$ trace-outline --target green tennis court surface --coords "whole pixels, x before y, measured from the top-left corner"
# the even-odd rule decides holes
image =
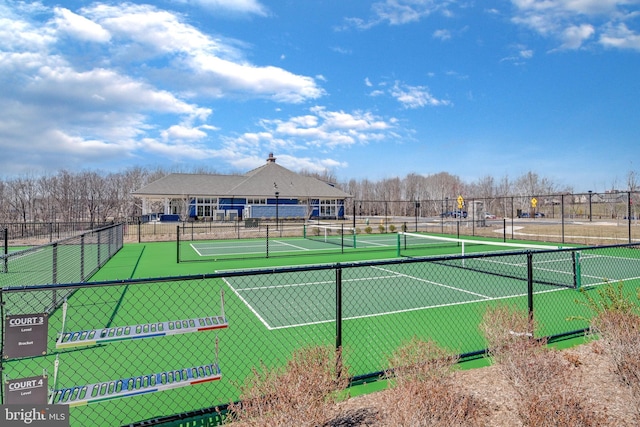
[[[478,284],[487,279],[480,272],[463,275],[452,275],[450,266],[430,263],[411,265],[393,265],[365,267],[345,270],[342,280],[344,293],[343,298],[345,308],[343,320],[395,314],[403,312],[499,299],[526,296],[526,287],[515,286],[512,277],[493,277],[491,285],[480,290]],[[277,275],[277,282],[266,283],[261,276],[227,277],[224,281],[260,320],[267,329],[290,328],[335,321],[335,278],[332,271],[321,271],[312,273],[289,273]],[[562,288],[537,284],[534,292],[545,292]],[[287,306],[283,309],[279,301],[287,301]],[[557,270],[556,274],[567,274]],[[367,293],[361,291],[364,286]]]
[[[174,243],[127,244],[93,277],[93,281],[219,273],[221,278],[159,281],[154,283],[77,289],[69,296],[65,332],[111,328],[220,315],[220,290],[225,294],[225,313],[229,327],[221,330],[106,343],[79,348],[57,350],[58,333],[62,331],[62,309],[53,311],[49,320],[49,346],[44,357],[5,362],[5,374],[14,379],[47,371],[51,377],[57,355],[59,359],[58,389],[134,378],[218,363],[215,353],[219,341],[221,378],[214,382],[72,408],[73,425],[86,425],[96,418],[119,424],[226,403],[238,398],[237,386],[259,364],[279,365],[298,347],[309,344],[335,345],[336,299],[336,263],[346,263],[341,271],[344,360],[353,376],[376,372],[385,366],[387,356],[403,341],[415,336],[433,338],[442,345],[460,353],[482,349],[485,345],[477,326],[486,307],[504,302],[527,309],[526,255],[491,258],[441,259],[437,262],[387,262],[358,266],[356,261],[396,258],[399,240],[396,234],[356,236],[356,246],[343,249],[333,242],[294,238],[269,239],[269,249],[284,253],[312,255],[236,260],[224,260],[225,255],[258,253],[264,245],[264,239],[187,242],[194,255],[207,260],[201,263],[176,263]],[[619,248],[580,252],[577,261],[570,251],[534,259],[534,288],[538,306],[535,317],[542,325],[539,334],[552,334],[587,326],[581,320],[567,326],[568,316],[589,316],[585,307],[575,303],[579,295],[573,287],[577,273],[584,288],[623,280],[627,287],[638,286],[640,274],[640,250]],[[7,307],[42,306],[53,297],[50,290],[28,294],[6,294]],[[330,264],[335,267],[292,271],[275,274],[237,275],[244,268],[291,266],[298,264]],[[411,248],[419,256],[461,252],[460,244],[448,244]],[[468,244],[469,254],[498,248]]]

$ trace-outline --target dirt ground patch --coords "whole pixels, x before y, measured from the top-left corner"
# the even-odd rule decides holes
[[[610,422],[605,426],[637,426],[639,420],[628,390],[613,373],[611,364],[603,353],[600,343],[596,341],[563,351],[566,358],[572,362],[573,385],[584,398],[584,403],[600,413],[605,414]],[[459,387],[480,399],[488,405],[491,413],[478,424],[484,426],[501,426],[517,427],[522,425],[515,412],[514,391],[501,375],[498,366],[494,365],[488,367],[454,372],[455,380]],[[327,426],[336,427],[366,426],[375,427],[386,427],[384,420],[385,411],[391,411],[395,408],[386,408],[382,405],[384,394],[390,392],[386,390],[352,398],[340,403],[340,414]]]

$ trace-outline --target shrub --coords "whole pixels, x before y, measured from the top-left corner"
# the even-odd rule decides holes
[[[619,379],[628,389],[636,411],[636,416],[640,422],[640,316],[638,306],[638,301],[632,301],[631,296],[624,293],[624,286],[621,281],[617,286],[610,284],[597,289],[596,295],[592,296],[582,289],[582,294],[587,299],[584,303],[594,314],[590,322],[592,332],[598,335],[603,345],[604,353],[612,363],[614,372]],[[636,300],[640,299],[640,295],[636,295]]]
[[[378,227],[379,233],[381,233],[381,234],[385,232],[385,226],[382,224],[381,223]]]
[[[415,338],[394,352],[390,358],[387,373],[393,388],[385,393],[383,399],[385,408],[388,408],[384,415],[383,425],[404,426],[457,426],[477,425],[480,417],[488,414],[485,406],[472,396],[456,388],[451,376],[457,358],[431,341],[421,341]]]
[[[341,355],[329,346],[315,346],[297,350],[284,367],[270,369],[263,364],[250,375],[240,387],[240,403],[229,404],[226,423],[238,421],[244,426],[315,426],[322,425],[332,418],[336,410],[334,397],[337,391],[346,388],[348,381],[348,375],[341,363]]]
[[[391,224],[389,227],[389,231],[393,233],[393,231],[394,233],[396,229],[395,225]]]
[[[372,233],[372,227],[370,226],[366,226],[364,230],[365,230],[365,233],[370,234]]]
[[[528,331],[532,331],[532,322],[527,312],[507,306],[488,307],[483,317],[480,327],[489,345],[489,352],[501,373],[509,383],[515,392],[514,399],[518,417],[524,426],[598,426],[607,424],[607,419],[585,405],[584,399],[576,390],[571,377],[571,363],[558,351],[548,348],[544,340],[535,340]]]

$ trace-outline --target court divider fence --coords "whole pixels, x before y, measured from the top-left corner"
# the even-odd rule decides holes
[[[0,296],[2,315],[2,403],[10,402],[17,389],[7,386],[23,379],[43,378],[53,403],[70,405],[71,426],[97,425],[105,421],[110,425],[154,425],[200,415],[215,418],[219,409],[239,398],[239,387],[255,368],[282,366],[295,350],[310,345],[334,346],[342,350],[343,361],[353,382],[372,381],[380,377],[387,366],[388,355],[411,338],[430,339],[466,358],[483,356],[486,345],[478,326],[487,308],[499,304],[513,305],[535,318],[536,330],[513,333],[531,333],[537,338],[585,333],[590,313],[578,288],[588,292],[605,283],[622,283],[627,290],[637,289],[640,278],[640,244],[539,251],[518,251],[496,254],[416,258],[337,264],[220,272],[194,276],[168,277],[104,282],[3,286]],[[40,313],[48,306],[52,291],[68,295],[62,305],[47,313],[46,341],[39,355],[16,355],[7,319]],[[481,270],[481,264],[491,264],[491,269]]]
[[[55,241],[51,243],[10,252],[5,248],[4,253],[0,255],[0,287],[5,288],[10,287],[81,282],[87,281],[123,247],[123,224],[115,224],[103,228],[87,231],[75,236]],[[49,298],[41,301],[43,305],[38,311],[50,312],[60,305],[68,293],[57,293],[54,287],[49,293]]]

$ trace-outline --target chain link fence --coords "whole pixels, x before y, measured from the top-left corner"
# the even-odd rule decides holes
[[[640,245],[616,245],[612,246],[422,258],[414,258],[341,264],[234,271],[205,275],[90,283],[56,284],[33,286],[4,286],[0,295],[3,321],[15,315],[41,313],[49,306],[52,292],[68,295],[64,303],[49,311],[44,354],[26,357],[11,355],[7,332],[3,330],[2,382],[43,375],[48,381],[52,402],[69,404],[72,426],[96,425],[107,420],[110,425],[149,425],[193,414],[215,413],[217,409],[239,398],[239,387],[255,368],[282,366],[296,348],[313,345],[330,345],[343,350],[343,360],[353,380],[377,379],[385,368],[389,354],[412,337],[431,340],[466,357],[483,354],[486,345],[478,326],[487,307],[508,303],[533,314],[537,330],[512,332],[531,333],[536,337],[581,333],[588,327],[589,311],[577,289],[587,292],[601,284],[621,282],[629,290],[637,288],[640,277]],[[11,392],[3,387],[2,403],[6,402]]]

